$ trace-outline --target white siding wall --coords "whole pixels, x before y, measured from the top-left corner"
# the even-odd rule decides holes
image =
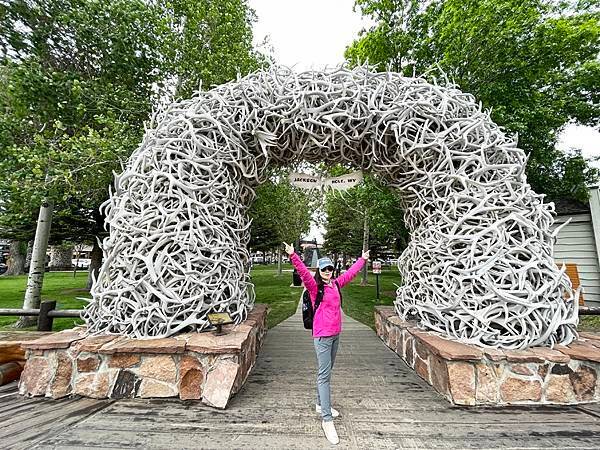
[[[590,214],[578,214],[573,216],[571,222],[560,230],[554,248],[554,257],[557,264],[560,267],[562,263],[577,263],[580,280],[583,287],[585,306],[600,306],[600,270],[591,216]],[[568,220],[569,216],[560,216],[556,218],[554,227],[558,226]]]

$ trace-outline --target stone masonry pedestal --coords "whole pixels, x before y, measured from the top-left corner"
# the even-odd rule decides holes
[[[403,322],[395,313],[393,307],[375,307],[375,320],[377,333],[384,343],[402,358],[416,373],[453,404],[462,405],[564,404],[576,404],[600,401],[600,335],[592,333],[580,333],[580,338],[568,346],[557,345],[553,348],[535,347],[524,350],[498,350],[463,344],[417,328],[415,322]]]
[[[159,339],[135,339],[114,335],[84,337],[84,328],[63,331],[21,344],[26,350],[27,361],[19,383],[19,394],[30,396],[44,396],[56,399],[71,395],[78,395],[95,398],[133,398],[178,397],[183,400],[196,399],[216,408],[225,408],[231,396],[240,390],[253,367],[267,331],[266,318],[268,309],[266,305],[257,304],[242,324],[223,326],[224,335],[216,336],[210,332],[180,334],[174,337]]]

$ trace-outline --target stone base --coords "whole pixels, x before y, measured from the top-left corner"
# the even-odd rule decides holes
[[[27,361],[19,385],[19,392],[23,395],[59,398],[71,395],[78,395],[95,398],[129,398],[178,397],[183,400],[197,399],[210,406],[225,409],[230,397],[240,390],[254,365],[267,330],[266,326],[267,306],[258,304],[249,314],[248,319],[240,324],[223,326],[226,335],[216,336],[211,332],[181,334],[173,337],[161,339],[135,339],[114,335],[84,337],[82,328],[64,331],[21,344],[27,351]]]
[[[420,331],[414,322],[404,322],[396,315],[393,307],[375,307],[375,320],[377,333],[380,338],[428,383],[453,404],[462,405],[564,404],[576,404],[600,401],[600,335],[589,333],[580,333],[580,339],[567,346],[556,345],[554,349],[542,347],[535,347],[524,350],[497,350],[468,345],[446,339],[432,332]]]

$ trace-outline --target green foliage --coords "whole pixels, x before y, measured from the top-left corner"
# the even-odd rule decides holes
[[[346,191],[328,193],[325,204],[325,208],[327,216],[326,224],[325,245],[328,251],[334,253],[343,253],[356,255],[362,252],[364,220],[366,216],[369,226],[369,245],[373,258],[377,256],[380,247],[391,248],[398,251],[404,248],[408,239],[408,235],[403,223],[403,211],[400,207],[400,199],[397,191],[388,187],[374,176],[370,174],[366,174],[362,183]],[[338,166],[329,171],[334,177],[349,172],[345,168]]]
[[[164,8],[168,17],[172,18],[170,25],[172,31],[167,40],[166,52],[170,65],[170,71],[177,79],[176,96],[186,98],[193,94],[201,84],[205,89],[231,80],[255,70],[262,64],[266,63],[265,59],[252,48],[252,24],[256,19],[254,12],[249,8],[246,0],[221,0],[216,2],[209,0],[162,0],[158,3]]]
[[[286,170],[275,169],[271,177],[257,188],[257,197],[249,211],[249,215],[252,220],[250,249],[262,251],[271,250],[281,245],[282,242],[294,242],[303,234],[309,231],[311,218],[316,208],[316,203],[305,191],[291,186],[288,180],[288,174]]]
[[[143,121],[147,118],[151,107],[153,83],[160,82],[160,39],[163,20],[156,8],[150,8],[142,1],[126,1],[104,2],[65,0],[53,2],[34,1],[30,2],[18,1],[2,4],[0,10],[5,19],[0,27],[1,64],[0,69],[0,171],[3,181],[0,187],[2,206],[0,225],[4,235],[32,237],[36,214],[35,210],[43,198],[50,198],[56,206],[57,218],[53,234],[73,235],[83,230],[88,235],[98,234],[99,222],[94,216],[99,204],[107,198],[113,170],[118,170],[141,138]]]
[[[244,0],[219,2],[183,0],[177,1],[109,0],[26,0],[0,1],[0,156],[0,233],[5,237],[30,239],[33,234],[38,206],[43,198],[50,198],[55,206],[56,219],[53,224],[52,235],[55,241],[68,236],[88,237],[101,233],[103,220],[98,213],[98,206],[107,199],[114,172],[118,171],[142,139],[144,123],[148,118],[154,105],[175,80],[178,95],[188,96],[202,83],[206,86],[227,81],[257,67],[259,58],[252,50],[251,22],[253,17]]]
[[[367,60],[380,70],[393,69],[411,77],[414,73],[433,78],[441,71],[466,92],[472,93],[487,108],[491,108],[492,119],[511,133],[518,134],[519,144],[529,155],[527,171],[528,179],[536,191],[545,193],[552,197],[567,196],[585,200],[587,196],[586,185],[597,179],[598,171],[589,167],[577,151],[563,153],[555,149],[556,139],[562,127],[571,122],[598,126],[599,110],[600,63],[598,59],[600,44],[599,2],[559,2],[539,0],[436,0],[426,3],[413,0],[357,0],[356,4],[364,14],[378,22],[346,50],[346,57],[353,65]]]
[[[326,215],[324,240],[327,253],[334,254],[344,253],[348,255],[357,255],[361,254],[363,239],[363,219],[359,213],[355,210],[350,208],[345,201],[328,196],[325,206]]]
[[[294,288],[290,287],[291,279],[291,264],[285,264],[284,268],[288,270],[285,276],[277,276],[276,266],[272,265],[254,265],[250,273],[251,277],[251,282],[255,285],[256,302],[270,305],[269,313],[267,317],[267,325],[269,329],[291,316],[295,313],[303,289]]]

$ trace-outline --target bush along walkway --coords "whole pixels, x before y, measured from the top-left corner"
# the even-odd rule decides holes
[[[316,360],[312,340],[308,331],[303,329],[299,311],[269,331],[255,367],[242,390],[232,399],[226,411],[216,410],[194,401],[180,401],[175,399],[98,401],[80,399],[87,404],[79,406],[76,400],[23,399],[9,393],[0,402],[0,441],[13,448],[54,448],[108,447],[179,448],[329,448],[320,426],[320,418],[315,411]],[[370,448],[600,448],[600,407],[595,405],[572,407],[525,407],[481,408],[451,406],[386,347],[370,328],[344,316],[344,325],[332,380],[332,405],[342,413],[335,421],[340,439],[339,448],[365,449]],[[55,425],[63,402],[69,413],[68,420],[57,429]],[[36,421],[34,437],[28,423],[34,416]],[[28,441],[19,440],[18,427],[23,430]]]

